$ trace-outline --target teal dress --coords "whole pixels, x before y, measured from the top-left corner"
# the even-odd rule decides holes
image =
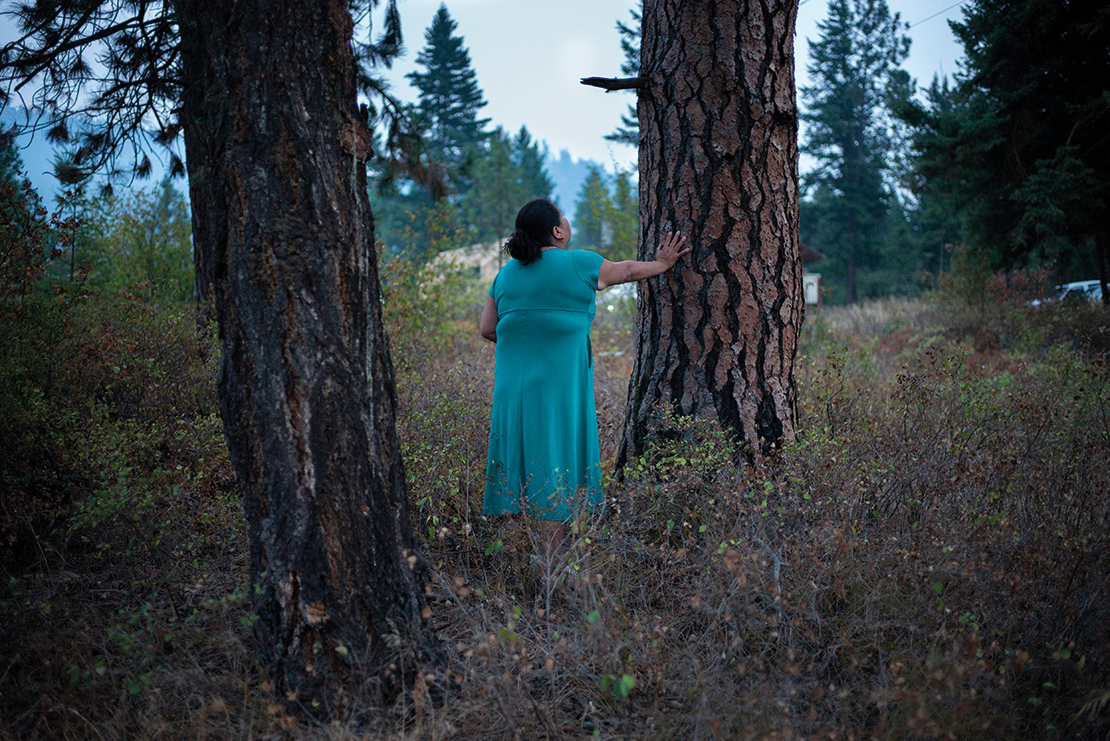
[[[592,507],[601,503],[600,460],[590,338],[599,271],[603,258],[595,253],[578,250],[547,249],[541,258],[526,266],[513,258],[499,271],[489,292],[497,307],[495,374],[483,514],[517,514],[523,509],[539,519],[567,521],[581,504]]]

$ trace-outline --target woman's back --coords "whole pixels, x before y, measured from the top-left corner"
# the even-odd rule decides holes
[[[522,492],[540,518],[566,520],[570,515],[574,490],[585,489],[591,505],[600,500],[599,465],[589,329],[594,313],[598,270],[603,259],[595,253],[549,249],[537,260],[527,265],[513,259],[501,269],[490,292],[498,312],[495,384],[491,426],[490,462],[485,505],[487,515],[519,511],[519,498]]]
[[[599,254],[577,250],[547,249],[543,252],[541,258],[527,265],[515,259],[508,262],[497,275],[491,293],[497,305],[499,319],[512,310],[549,309],[593,312],[598,270],[602,259]]]

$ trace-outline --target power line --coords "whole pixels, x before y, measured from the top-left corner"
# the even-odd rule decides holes
[[[961,0],[942,10],[937,12],[930,16],[915,23],[909,25],[908,28],[912,28],[922,24],[947,12],[966,3],[968,0]]]

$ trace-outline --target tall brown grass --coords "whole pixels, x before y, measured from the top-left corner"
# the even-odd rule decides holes
[[[0,732],[15,738],[769,738],[1106,738],[1110,731],[1110,562],[1106,544],[1110,480],[1110,392],[1105,340],[1110,317],[1100,306],[1030,308],[1018,297],[972,305],[937,298],[812,311],[806,320],[799,367],[802,433],[775,458],[755,468],[733,467],[735,440],[705,419],[679,419],[681,442],[654,445],[608,488],[605,510],[582,517],[567,550],[535,562],[535,536],[527,521],[480,516],[493,354],[475,331],[482,293],[450,282],[430,291],[418,275],[386,274],[386,305],[401,398],[400,428],[414,518],[435,574],[428,590],[440,635],[452,651],[450,694],[438,701],[423,679],[391,705],[324,727],[306,727],[254,662],[241,513],[225,485],[226,459],[210,452],[209,434],[189,436],[204,404],[179,402],[182,436],[152,465],[138,455],[152,441],[137,436],[131,472],[89,470],[53,526],[34,533],[35,547],[6,562],[0,592]],[[631,310],[618,304],[595,322],[595,369],[603,455],[612,459],[621,424],[630,363]],[[89,509],[90,496],[140,502],[117,511]],[[28,484],[6,470],[5,496],[14,501]],[[210,399],[212,378],[188,380],[201,390],[188,399]],[[136,412],[105,399],[114,424]],[[96,358],[86,358],[90,378],[105,373]]]

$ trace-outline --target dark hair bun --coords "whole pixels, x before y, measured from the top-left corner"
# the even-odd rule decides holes
[[[516,217],[515,228],[506,243],[504,248],[512,257],[527,265],[542,257],[543,247],[552,246],[552,229],[561,224],[562,215],[558,208],[548,199],[540,198],[529,202],[522,207]]]
[[[526,265],[542,257],[542,249],[545,245],[540,244],[526,232],[515,228],[507,241],[504,248],[511,256]]]

